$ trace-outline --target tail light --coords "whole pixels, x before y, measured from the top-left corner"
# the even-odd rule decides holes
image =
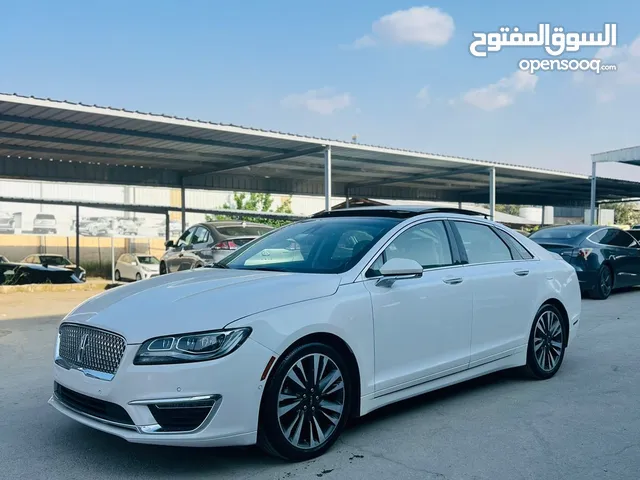
[[[580,248],[578,251],[578,257],[586,260],[593,250],[592,248]]]
[[[238,248],[236,244],[232,241],[223,241],[218,243],[212,248],[215,250],[234,250]]]

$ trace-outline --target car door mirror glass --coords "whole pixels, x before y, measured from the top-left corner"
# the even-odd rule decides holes
[[[383,277],[400,276],[422,275],[424,267],[414,260],[405,258],[396,257],[389,260],[380,268],[380,273]]]

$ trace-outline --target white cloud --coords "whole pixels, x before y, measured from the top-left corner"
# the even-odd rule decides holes
[[[429,87],[427,86],[423,86],[418,92],[416,96],[420,106],[424,106],[428,105],[431,101],[430,93],[429,91]]]
[[[357,39],[351,46],[356,49],[370,47],[380,44],[413,45],[418,45],[432,47],[441,47],[448,43],[452,37],[455,28],[453,18],[438,8],[423,6],[421,7],[413,7],[406,10],[399,10],[384,16],[373,23],[371,33]]]
[[[516,97],[521,94],[534,91],[538,80],[537,76],[521,70],[519,70],[509,76],[501,79],[496,83],[483,87],[472,89],[463,94],[461,100],[468,104],[486,111],[492,111],[512,105],[515,101]]]
[[[601,103],[613,101],[625,88],[640,86],[640,35],[631,44],[614,47],[600,48],[593,58],[601,60],[601,65],[616,65],[617,69],[613,71],[606,71],[599,74],[592,72],[574,72],[573,77],[574,81],[594,90],[595,100]]]
[[[349,107],[353,102],[352,96],[348,93],[338,93],[330,88],[321,88],[323,89],[312,90],[299,94],[291,94],[284,98],[281,103],[285,108],[303,108],[315,113],[325,115],[329,115],[335,112]]]

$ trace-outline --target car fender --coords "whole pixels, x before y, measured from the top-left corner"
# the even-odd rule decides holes
[[[328,334],[338,337],[352,352],[358,366],[361,383],[361,395],[373,394],[374,382],[374,341],[373,318],[369,293],[361,282],[341,286],[334,296],[315,299],[279,307],[248,316],[228,324],[225,328],[244,327],[251,327],[253,331],[250,338],[274,352],[275,356],[279,357],[293,345],[305,337],[315,334]]]

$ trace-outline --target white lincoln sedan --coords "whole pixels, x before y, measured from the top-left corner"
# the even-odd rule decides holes
[[[210,446],[259,445],[268,452],[295,461],[322,455],[336,440],[350,418],[363,415],[388,404],[503,369],[519,367],[535,379],[547,379],[556,374],[579,325],[582,298],[575,270],[559,257],[509,229],[463,210],[408,207],[373,207],[332,211],[277,229],[242,247],[219,263],[204,268],[161,276],[107,291],[78,306],[60,324],[55,353],[53,394],[49,403],[73,420],[133,442],[182,446]]]

